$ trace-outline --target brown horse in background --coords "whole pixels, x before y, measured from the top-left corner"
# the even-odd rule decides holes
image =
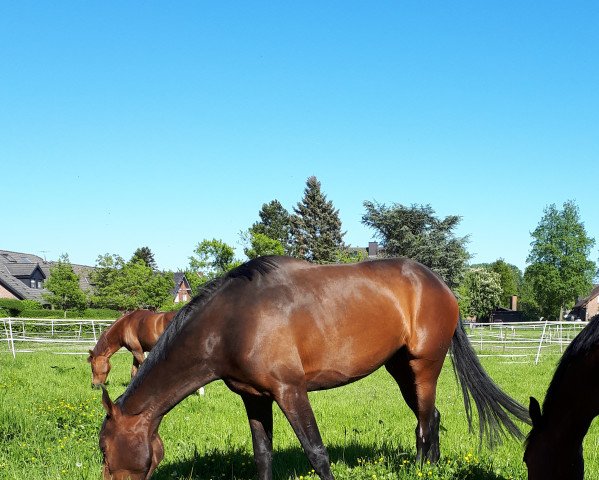
[[[131,378],[135,376],[139,367],[145,361],[144,352],[148,352],[152,349],[167,326],[175,316],[177,311],[159,313],[148,310],[136,310],[115,321],[107,330],[103,332],[93,350],[89,350],[88,361],[91,365],[92,373],[92,387],[105,383],[111,367],[109,358],[123,346],[133,354],[133,363],[131,371]]]
[[[594,418],[599,415],[599,318],[595,318],[575,337],[562,356],[546,393],[542,411],[536,398],[530,397],[530,415],[533,423],[533,427],[527,439],[524,460],[527,466],[529,480],[582,480],[584,476],[583,441]]]
[[[404,398],[417,418],[416,438],[417,460],[439,460],[439,436],[440,414],[435,406],[437,380],[450,346],[456,374],[463,391],[468,421],[471,422],[470,394],[478,411],[480,434],[492,442],[506,432],[519,436],[520,432],[508,414],[529,422],[527,410],[502,392],[490,379],[480,364],[461,325],[456,297],[437,275],[422,265],[406,259],[377,260],[345,265],[316,265],[286,257],[262,257],[241,265],[223,277],[211,282],[175,317],[122,396],[113,404],[104,388],[102,399],[107,414],[101,429],[99,443],[103,454],[105,479],[148,479],[165,454],[158,430],[163,417],[186,396],[213,380],[222,379],[229,388],[242,397],[249,421],[259,480],[272,480],[273,401],[278,404],[295,432],[314,470],[322,479],[333,480],[328,454],[321,438],[307,392],[341,386],[365,377],[383,365],[396,381]]]

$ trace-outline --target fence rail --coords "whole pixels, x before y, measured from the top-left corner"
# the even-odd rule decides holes
[[[15,358],[17,353],[28,353],[36,351],[47,351],[64,354],[73,353],[78,353],[94,346],[102,332],[114,322],[110,320],[90,319],[50,319],[16,318],[1,318],[4,336],[0,338],[0,351],[7,348]]]
[[[466,331],[472,344],[480,356],[495,356],[504,357],[514,361],[529,361],[533,358],[536,365],[542,355],[561,355],[569,344],[589,322],[562,322],[540,321],[538,322],[482,323],[466,323]]]
[[[480,356],[502,357],[511,362],[538,362],[542,355],[561,355],[567,346],[580,331],[586,326],[589,322],[540,322],[486,323],[466,323],[465,328],[471,343]],[[114,321],[94,319],[87,320],[59,319],[2,318],[4,337],[0,336],[0,350],[8,349],[14,357],[19,353],[42,351],[65,354],[72,353],[83,353],[94,346],[102,332],[111,325]]]

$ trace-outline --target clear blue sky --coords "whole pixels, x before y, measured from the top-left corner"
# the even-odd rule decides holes
[[[374,233],[361,224],[364,200],[406,204],[430,204],[439,216],[456,214],[462,217],[458,235],[469,235],[473,263],[503,259],[524,268],[533,231],[548,204],[575,199],[589,235],[599,240],[599,3],[594,1],[494,2],[469,1],[311,2],[33,2],[0,0],[0,248],[39,254],[53,260],[68,252],[71,262],[93,265],[98,255],[113,252],[128,259],[137,247],[150,246],[161,269],[185,268],[198,242],[216,237],[240,248],[238,233],[256,221],[262,204],[276,198],[289,210],[301,199],[307,177],[316,174],[326,195],[340,211],[347,244],[365,246]]]

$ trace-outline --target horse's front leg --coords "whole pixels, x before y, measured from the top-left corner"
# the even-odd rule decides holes
[[[273,430],[272,399],[268,398],[246,395],[242,395],[243,400],[249,420],[251,430],[255,463],[258,471],[258,480],[272,480],[272,448]]]
[[[326,449],[324,445],[308,398],[307,391],[305,388],[289,385],[285,385],[280,387],[279,391],[275,394],[275,399],[286,417],[290,423],[302,446],[313,468],[322,480],[334,480],[330,467],[329,457]]]

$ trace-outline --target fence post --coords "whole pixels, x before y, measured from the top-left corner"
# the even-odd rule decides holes
[[[545,334],[548,320],[546,320],[544,325],[543,330],[539,344],[537,354],[535,360],[535,365],[537,365],[539,360],[541,349]]]
[[[93,332],[94,342],[97,343],[96,333],[94,320],[93,319],[91,320],[92,328]]]
[[[16,358],[16,354],[14,344],[13,332],[12,327],[12,319],[10,318],[8,319],[9,335],[9,344],[11,345],[11,349],[14,360]]]

